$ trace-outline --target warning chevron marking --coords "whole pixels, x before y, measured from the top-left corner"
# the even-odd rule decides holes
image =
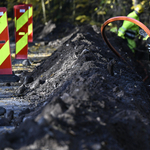
[[[7,17],[6,12],[5,12],[0,19],[0,35],[7,26]]]
[[[18,54],[28,43],[28,33],[26,33],[18,42],[17,40],[16,47],[16,54]]]

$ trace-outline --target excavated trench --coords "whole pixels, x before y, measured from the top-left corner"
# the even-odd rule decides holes
[[[32,72],[32,68],[28,67],[28,71],[16,70],[15,73],[20,74],[21,79],[16,92],[18,100],[23,98],[23,101],[31,105],[16,119],[12,120],[16,128],[12,133],[1,134],[0,139],[1,142],[0,149],[5,150],[9,149],[30,150],[34,149],[47,150],[99,150],[103,149],[112,150],[129,150],[133,149],[140,150],[149,150],[150,146],[149,142],[150,136],[150,104],[148,90],[145,84],[142,80],[142,76],[138,74],[134,62],[127,53],[128,49],[124,44],[124,43],[120,38],[109,37],[115,48],[120,50],[119,53],[126,58],[131,67],[121,59],[114,54],[107,46],[101,37],[100,30],[90,26],[82,26],[70,31],[69,35],[60,40],[61,44],[53,54],[40,62],[36,60],[39,64],[38,66],[35,65]],[[31,77],[34,79],[30,83],[23,81],[27,77]],[[25,88],[22,92],[18,93],[20,88]],[[18,86],[17,84],[11,85],[12,86]]]

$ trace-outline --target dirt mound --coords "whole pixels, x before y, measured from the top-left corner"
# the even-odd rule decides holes
[[[149,150],[150,148],[149,140],[150,136],[149,116],[150,112],[150,107],[149,96],[147,92],[141,76],[136,72],[134,64],[135,64],[129,57],[127,53],[128,47],[123,46],[124,42],[119,38],[115,39],[111,37],[109,38],[117,48],[122,50],[119,52],[126,57],[130,66],[121,59],[116,56],[107,46],[103,40],[99,32],[95,32],[91,26],[84,26],[80,27],[74,28],[72,32],[61,40],[62,44],[52,55],[46,59],[32,72],[26,75],[32,76],[34,81],[25,85],[26,89],[22,96],[25,100],[29,100],[32,102],[30,113],[22,115],[23,120],[13,133],[7,133],[0,137],[1,142],[0,147],[2,149],[9,147],[13,149],[28,150],[34,149],[49,150],[116,150],[127,150],[131,149],[142,150]]]

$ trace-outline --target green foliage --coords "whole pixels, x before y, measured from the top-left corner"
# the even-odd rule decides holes
[[[131,0],[43,0],[44,4],[45,11],[43,11],[42,3],[42,0],[1,0],[0,3],[1,7],[7,7],[8,15],[9,18],[13,20],[14,16],[14,14],[13,7],[19,3],[31,3],[33,6],[33,15],[35,24],[41,22],[41,23],[45,23],[43,15],[44,17],[45,15],[46,21],[47,21],[51,20],[58,23],[64,21],[71,22],[75,24],[89,23],[92,24],[103,24],[104,21],[112,17],[117,16],[125,16],[130,12],[133,10],[133,3],[136,0],[132,0],[131,4]],[[145,7],[145,11],[143,16],[142,17],[142,22],[146,24],[146,25],[150,25],[149,13],[150,9],[150,4],[149,0],[142,0],[140,1]]]
[[[81,15],[81,16],[76,17],[76,20],[80,21],[80,23],[87,22],[89,22],[90,18],[89,17],[85,15]]]

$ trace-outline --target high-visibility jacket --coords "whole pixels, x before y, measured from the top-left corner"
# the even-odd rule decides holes
[[[139,33],[139,26],[129,21],[126,21],[126,19],[123,23],[123,25],[119,28],[118,32],[118,36],[122,37],[123,39],[127,39],[128,43],[128,45],[132,51],[132,52],[136,52],[134,50],[135,47],[136,49],[136,44],[134,40],[127,37],[125,37],[125,32],[127,31],[131,31],[135,33],[135,35],[138,35]],[[139,17],[134,10],[132,13],[131,11],[131,13],[126,16],[132,18],[133,18],[139,21]]]

